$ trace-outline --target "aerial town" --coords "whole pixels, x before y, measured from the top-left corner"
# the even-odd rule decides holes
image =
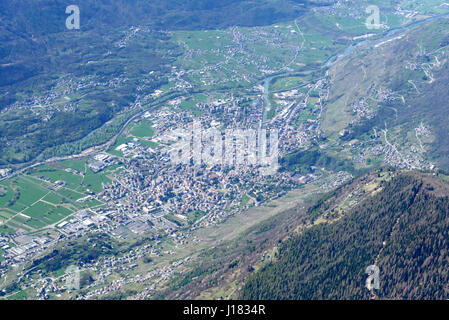
[[[79,97],[103,90],[110,92],[132,86],[136,94],[130,102],[100,128],[82,137],[82,143],[67,143],[54,150],[45,150],[34,160],[20,166],[6,165],[0,168],[0,296],[14,295],[17,291],[32,292],[40,299],[60,298],[95,299],[119,292],[124,288],[141,285],[145,289],[128,295],[136,299],[150,299],[191,261],[191,256],[178,254],[188,247],[200,243],[197,232],[211,229],[248,210],[270,205],[273,200],[285,198],[289,191],[313,186],[323,194],[347,183],[359,169],[386,166],[403,169],[433,170],[436,166],[425,154],[434,134],[433,128],[424,121],[408,130],[406,140],[386,122],[361,137],[354,134],[359,126],[376,119],[382,103],[405,102],[404,96],[388,88],[372,85],[364,98],[348,101],[343,112],[348,124],[336,129],[336,134],[326,136],[325,118],[331,95],[332,75],[327,68],[345,45],[356,43],[361,37],[370,38],[364,31],[352,38],[320,39],[310,25],[302,27],[295,21],[262,27],[231,27],[221,30],[161,32],[183,50],[163,77],[159,71],[146,72],[138,82],[122,75],[107,80],[91,75],[79,78],[66,76],[41,95],[33,95],[0,109],[0,114],[25,111],[48,123],[61,112],[76,114],[83,108]],[[82,274],[83,290],[68,287],[65,269],[47,265],[59,253],[75,249],[79,244],[93,251],[74,263]],[[124,50],[135,41],[149,36],[152,30],[145,26],[134,26],[126,29],[111,50]],[[344,1],[338,1],[334,6],[320,9],[327,14],[359,19],[364,15],[356,10],[344,12]],[[432,79],[432,70],[438,66],[422,62],[409,64],[410,70],[423,70],[427,78]],[[418,14],[413,10],[404,10],[399,5],[394,15],[409,20]],[[112,245],[89,245],[89,238],[106,237]],[[147,86],[149,79],[161,80],[157,89]],[[397,110],[391,106],[391,120],[397,118]],[[344,155],[335,160],[334,154]]]

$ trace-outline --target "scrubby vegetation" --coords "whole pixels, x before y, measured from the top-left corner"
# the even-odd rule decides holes
[[[71,265],[76,265],[89,263],[97,259],[101,256],[111,255],[115,255],[120,252],[117,243],[109,236],[102,234],[92,235],[92,238],[79,242],[68,242],[63,248],[55,249],[41,258],[35,259],[32,263],[31,268],[36,268],[42,271],[43,274],[48,274],[66,268]],[[91,243],[95,243],[94,247]]]
[[[293,172],[307,173],[313,171],[313,167],[324,167],[330,170],[336,171],[340,171],[345,170],[345,171],[354,172],[355,170],[351,161],[349,161],[328,155],[317,147],[306,150],[298,150],[291,153],[282,158],[280,162],[283,170]]]

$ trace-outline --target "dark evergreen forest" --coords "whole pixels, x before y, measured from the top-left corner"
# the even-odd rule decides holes
[[[375,291],[377,299],[448,299],[449,292],[449,185],[438,178],[414,173],[403,173],[385,184],[379,193],[362,201],[340,220],[331,224],[323,224],[312,228],[284,243],[280,249],[277,261],[267,265],[259,271],[250,276],[241,293],[242,299],[369,299],[373,296],[365,287],[366,277],[365,270],[369,265],[376,264],[380,269],[380,289]]]

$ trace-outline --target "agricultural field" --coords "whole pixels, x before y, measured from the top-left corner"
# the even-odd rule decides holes
[[[154,134],[154,128],[153,130],[151,121],[145,120],[143,120],[136,123],[130,128],[130,132],[134,137],[141,138],[151,138]]]
[[[243,88],[249,86],[270,73],[300,70],[307,66],[317,66],[322,63],[341,48],[343,48],[343,44],[336,43],[332,37],[318,33],[313,23],[306,20],[296,20],[289,23],[281,23],[273,25],[253,28],[235,27],[223,30],[189,31],[173,32],[171,40],[184,49],[184,54],[177,59],[175,73],[178,80],[182,78],[185,88],[194,88],[198,90],[210,90],[220,88]]]
[[[81,210],[100,206],[103,202],[90,198],[81,202],[79,200],[90,196],[103,190],[103,183],[111,182],[107,176],[109,172],[94,173],[91,169],[87,168],[85,160],[67,160],[48,165],[42,165],[30,170],[25,174],[21,176],[2,181],[0,185],[4,191],[0,197],[0,234],[11,234],[18,230],[22,230],[26,232],[35,232],[55,225],[60,221]]]
[[[281,77],[273,79],[270,89],[271,92],[284,91],[300,88],[301,87],[308,83],[312,80],[312,76],[310,75],[299,75],[295,76]]]
[[[107,150],[107,153],[120,158],[124,157],[125,153],[119,149],[119,147],[130,143],[136,146],[138,146],[144,149],[153,148],[157,147],[159,145],[151,140],[155,133],[155,128],[153,128],[151,120],[143,119],[139,118],[132,122],[123,132],[116,140],[114,144]],[[96,182],[90,179],[89,171],[85,178],[90,182],[94,183]]]

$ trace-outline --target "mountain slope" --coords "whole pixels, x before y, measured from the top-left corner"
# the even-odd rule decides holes
[[[380,268],[380,289],[375,292],[378,299],[444,299],[449,297],[449,184],[437,178],[417,173],[402,173],[382,185],[381,191],[367,198],[351,210],[342,218],[334,223],[318,225],[289,240],[281,247],[277,261],[269,264],[249,278],[241,293],[242,299],[369,299],[372,295],[365,287],[366,274],[364,269],[374,264]]]
[[[415,25],[409,29],[390,34],[387,38],[375,41],[367,41],[358,47],[350,54],[331,65],[329,71],[330,95],[323,125],[325,134],[342,143],[356,140],[368,144],[382,143],[388,149],[391,156],[387,156],[387,163],[399,168],[414,168],[427,169],[433,166],[449,169],[449,139],[447,134],[449,126],[445,116],[449,109],[447,87],[449,83],[448,73],[449,49],[449,20],[446,15],[433,20]]]
[[[143,24],[151,25],[156,28],[167,30],[182,29],[186,30],[212,28],[221,28],[235,25],[250,26],[270,24],[296,18],[310,6],[325,5],[334,2],[333,0],[323,1],[297,0],[282,1],[276,0],[264,0],[255,2],[246,0],[226,0],[222,1],[196,0],[155,0],[151,1],[141,0],[83,0],[76,3],[79,7],[83,18],[82,24],[89,29],[110,28],[130,25]],[[4,25],[34,34],[44,34],[63,31],[66,17],[65,8],[73,3],[68,1],[60,0],[23,0],[19,1],[0,1],[0,15],[11,18]]]

